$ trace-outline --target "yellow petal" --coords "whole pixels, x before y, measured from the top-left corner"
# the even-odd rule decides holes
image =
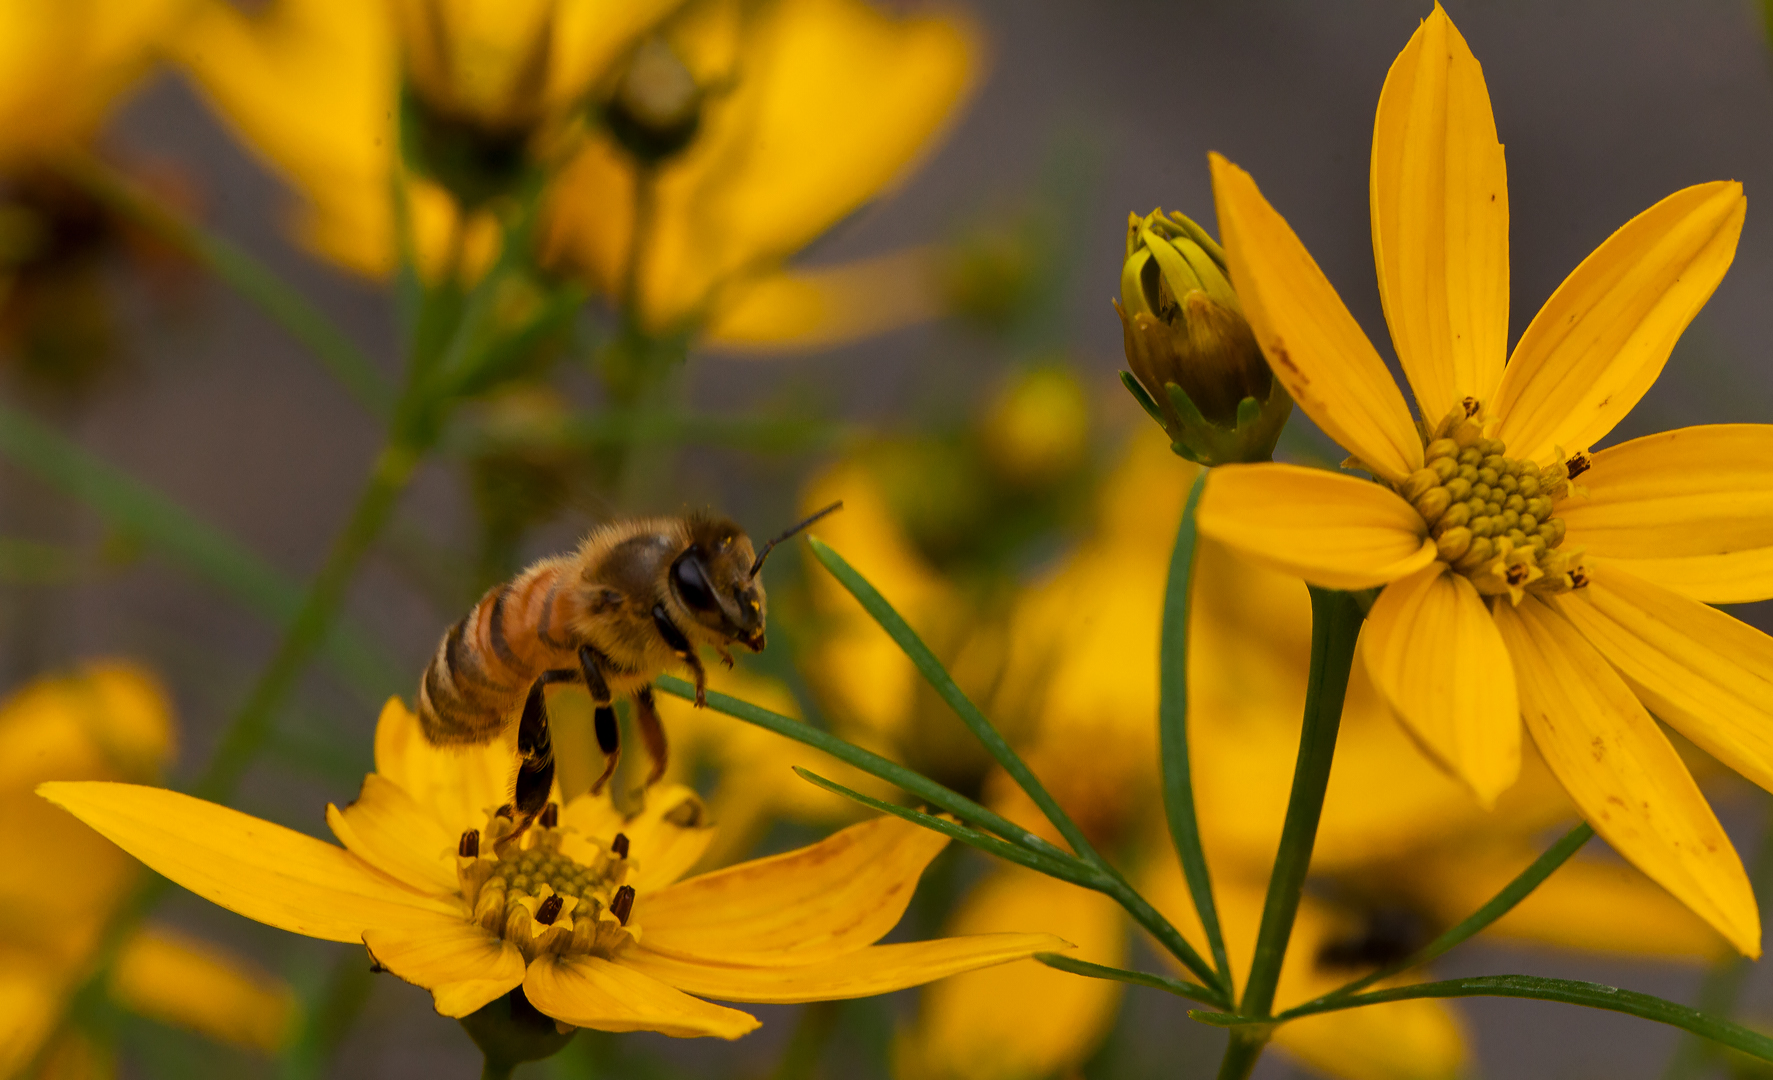
[[[342,848],[220,806],[164,789],[103,782],[51,782],[39,786],[38,793],[71,813],[157,872],[203,897],[247,917],[289,931],[329,940],[356,942],[367,928],[403,928],[431,912],[455,914],[455,906],[415,891],[373,869]]]
[[[1651,710],[1713,756],[1762,787],[1773,791],[1773,638],[1722,612],[1646,582],[1599,559],[1588,562],[1589,586],[1556,598],[1556,606],[1610,662]]]
[[[1513,667],[1488,609],[1470,581],[1437,562],[1409,577],[1392,583],[1379,596],[1364,627],[1362,647],[1369,673],[1404,725],[1433,757],[1470,786],[1487,808],[1514,782],[1520,770],[1520,719]]]
[[[1751,958],[1760,954],[1760,922],[1752,890],[1737,854],[1678,754],[1623,681],[1569,621],[1529,595],[1519,606],[1497,603],[1495,617],[1516,667],[1525,722],[1544,758],[1589,822],[1621,855],[1676,896]]]
[[[882,994],[977,969],[1027,958],[1038,952],[1068,951],[1070,944],[1051,934],[1008,933],[975,935],[909,943],[870,946],[818,963],[801,966],[749,966],[727,965],[654,953],[643,946],[622,954],[620,962],[685,991],[722,1000],[768,1003],[786,1003],[854,998]]]
[[[1249,174],[1215,153],[1211,158],[1217,214],[1234,284],[1248,320],[1275,373],[1299,405],[1325,432],[1388,480],[1398,481],[1422,466],[1424,447],[1402,396],[1380,357],[1292,229],[1262,196]]]
[[[786,966],[833,960],[875,942],[897,924],[927,863],[945,846],[947,838],[897,818],[882,817],[844,829],[815,845],[692,878],[657,893],[635,908],[649,951],[730,963]]]
[[[271,1053],[280,1048],[293,1030],[299,1011],[291,988],[221,949],[164,927],[146,926],[131,936],[122,948],[108,976],[107,989],[111,998],[133,1011],[171,1025],[192,1029],[212,1039]]]
[[[379,870],[422,892],[454,893],[459,885],[453,858],[460,836],[450,836],[410,798],[404,789],[375,773],[366,777],[357,800],[341,811],[329,803],[326,818],[336,837],[352,853]]]
[[[901,1075],[991,1080],[1068,1075],[1093,1053],[1111,1028],[1124,987],[1116,982],[1076,977],[1033,961],[1019,961],[948,978],[927,987],[922,996],[917,1026],[898,1048]],[[965,897],[946,930],[954,934],[975,934],[1043,927],[1076,944],[1075,958],[1111,966],[1126,966],[1127,917],[1110,898],[1026,869],[1001,865]]]
[[[378,774],[397,785],[434,820],[446,836],[457,837],[468,828],[485,828],[487,813],[510,801],[516,768],[515,724],[486,746],[439,748],[426,742],[415,715],[396,697],[386,703],[376,728],[375,753]]]
[[[529,967],[523,983],[526,996],[539,1011],[565,1024],[612,1032],[655,1031],[677,1037],[712,1036],[733,1040],[754,1030],[760,1023],[749,1014],[698,1000],[632,968],[589,955],[562,962],[545,954]]]
[[[525,961],[517,947],[458,915],[434,914],[397,929],[373,929],[363,933],[362,940],[376,962],[404,980],[431,991],[438,1014],[462,1018],[516,988],[525,980]]]
[[[1420,514],[1399,496],[1379,484],[1327,471],[1282,464],[1228,465],[1211,472],[1198,513],[1199,531],[1256,562],[1328,588],[1358,589],[1384,585],[1418,571],[1435,560],[1437,551]]]
[[[1485,933],[1547,945],[1605,953],[1689,959],[1719,956],[1729,950],[1726,941],[1666,891],[1630,865],[1608,858],[1578,856],[1565,864]],[[1444,847],[1413,857],[1401,877],[1401,888],[1437,922],[1449,926],[1463,919],[1496,894],[1537,857],[1538,850],[1525,844],[1502,842],[1479,846]]]
[[[1707,602],[1745,602],[1773,596],[1773,425],[1734,424],[1687,427],[1632,440],[1593,454],[1591,468],[1577,479],[1588,494],[1564,500],[1556,510],[1567,526],[1567,543],[1599,556],[1644,561],[1638,575]]]
[[[1498,141],[1483,73],[1467,44],[1438,3],[1389,70],[1375,119],[1371,179],[1371,219],[1380,293],[1396,350],[1424,417],[1436,422],[1465,396],[1487,401],[1500,379],[1507,351],[1508,311],[1508,206],[1503,148]]]
[[[1677,339],[1710,296],[1732,262],[1747,206],[1739,183],[1719,181],[1687,188],[1668,196],[1621,227],[1566,278],[1524,332],[1507,367],[1491,412],[1502,420],[1496,433],[1512,455],[1543,461],[1560,446],[1569,451],[1584,449],[1603,438],[1632,408],[1658,377]]]
[[[848,263],[808,268],[785,268],[732,289],[709,323],[707,341],[710,346],[738,351],[768,350],[773,356],[786,349],[807,350],[828,348],[935,318],[941,312],[936,290],[936,254],[933,248],[919,247]]]

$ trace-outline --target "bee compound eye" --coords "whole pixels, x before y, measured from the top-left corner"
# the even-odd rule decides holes
[[[718,604],[699,559],[693,550],[678,558],[672,568],[672,582],[679,599],[687,606],[697,611],[712,611],[717,609]]]

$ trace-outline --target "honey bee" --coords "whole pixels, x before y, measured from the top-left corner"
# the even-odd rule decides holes
[[[606,764],[592,791],[600,791],[613,773],[620,756],[619,730],[612,702],[620,694],[632,698],[635,722],[652,762],[648,786],[663,776],[668,746],[650,688],[651,679],[676,662],[694,674],[697,706],[705,705],[705,671],[696,647],[710,645],[731,668],[730,646],[738,644],[758,653],[765,645],[765,593],[758,575],[771,549],[842,506],[834,502],[755,550],[745,532],[725,517],[703,514],[615,522],[594,530],[574,552],[539,561],[508,582],[490,589],[467,615],[448,629],[421,679],[417,712],[425,739],[438,747],[489,743],[515,722],[519,758],[512,805],[522,829],[545,807],[555,772],[544,687],[557,682],[583,681],[594,700],[594,730]]]

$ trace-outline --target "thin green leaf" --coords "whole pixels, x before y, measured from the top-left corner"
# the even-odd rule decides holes
[[[714,691],[706,692],[707,707],[740,720],[759,726],[814,748],[896,786],[919,799],[993,833],[1018,846],[1045,855],[1072,857],[1043,839],[977,803],[911,770],[808,724]],[[654,683],[662,691],[692,702],[696,696],[692,685],[674,676],[661,675]]]
[[[136,537],[191,575],[215,587],[261,617],[280,625],[290,623],[302,605],[303,591],[237,541],[200,520],[173,501],[101,459],[28,414],[0,403],[0,453],[45,483],[92,508],[113,528]],[[399,669],[369,637],[347,625],[338,625],[326,641],[325,650],[332,663],[353,687],[378,704],[394,689],[388,673]]]
[[[393,413],[394,391],[369,358],[316,307],[262,263],[235,244],[174,213],[109,166],[88,155],[72,155],[61,161],[62,172],[93,196],[196,261],[279,324],[319,360],[367,412],[384,420]]]
[[[1093,868],[1072,857],[1040,855],[990,835],[946,819],[868,796],[796,765],[794,771],[809,782],[882,813],[889,814],[960,841],[985,852],[1056,878],[1088,888],[1097,889],[1103,884],[1101,877]]]
[[[1203,468],[1197,476],[1187,496],[1170,563],[1162,621],[1159,723],[1164,802],[1168,825],[1190,893],[1205,934],[1216,970],[1229,980],[1231,969],[1212,893],[1210,874],[1199,832],[1192,781],[1187,728],[1189,631],[1197,533],[1195,515],[1208,473]]]
[[[1766,1061],[1773,1061],[1773,1039],[1720,1017],[1651,995],[1596,983],[1521,975],[1497,975],[1434,982],[1367,992],[1334,1002],[1288,1010],[1277,1019],[1289,1020],[1309,1015],[1394,1001],[1428,998],[1489,997],[1522,998],[1558,1002],[1622,1013],[1677,1027]]]
[[[1571,857],[1595,835],[1592,827],[1585,822],[1578,825],[1545,852],[1495,896],[1471,915],[1410,956],[1354,981],[1306,1004],[1307,1007],[1354,994],[1373,984],[1408,970],[1425,965],[1486,928],[1511,910]]]
[[[960,689],[940,662],[884,597],[831,548],[812,536],[807,542],[817,558],[859,602],[911,660],[925,678],[1001,766],[1029,796],[1079,856],[1099,870],[1110,882],[1102,891],[1112,897],[1202,981],[1229,995],[1230,981],[1212,968],[1175,928],[1135,890],[1113,866],[1097,852],[1079,828],[985,716]]]
[[[1033,958],[1049,967],[1084,976],[1158,989],[1188,999],[1211,1004],[1218,1000],[1209,988],[1187,981],[1149,973],[1091,963],[1055,953],[1038,953]]]

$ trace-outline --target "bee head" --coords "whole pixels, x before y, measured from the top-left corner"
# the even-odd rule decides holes
[[[724,519],[709,518],[692,521],[692,543],[671,564],[668,584],[675,598],[701,626],[724,641],[739,643],[754,651],[763,650],[766,601],[762,585],[749,570],[756,556],[749,538],[735,524]]]
[[[765,594],[759,573],[772,548],[842,506],[835,502],[765,543],[761,551],[755,551],[747,535],[728,519],[701,516],[691,520],[691,544],[671,565],[669,579],[674,596],[702,626],[726,640],[742,644],[758,653],[765,645]]]

